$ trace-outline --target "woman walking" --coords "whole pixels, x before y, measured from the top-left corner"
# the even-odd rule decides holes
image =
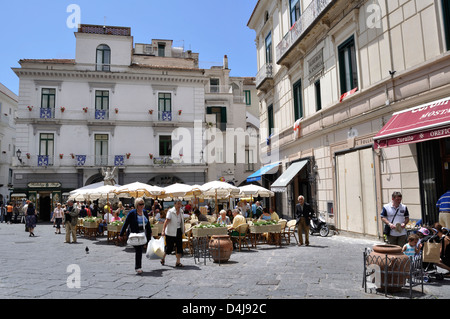
[[[128,227],[130,227],[130,233],[140,233],[145,231],[146,235],[147,243],[151,238],[152,235],[151,226],[149,222],[149,217],[147,211],[144,210],[145,203],[143,198],[136,198],[135,203],[136,209],[131,210],[127,215],[126,219],[119,235],[119,239],[123,240],[124,233],[127,231]],[[145,245],[141,245],[139,246],[134,246],[135,250],[135,270],[137,274],[142,274],[142,259],[143,249]]]
[[[36,211],[32,202],[31,201],[28,205],[28,207],[26,213],[26,225],[29,232],[29,237],[35,236],[34,233],[34,229],[36,226],[36,219],[37,219],[36,215]]]
[[[62,208],[60,203],[58,203],[57,206],[54,211],[52,219],[56,225],[55,235],[56,234],[61,234],[61,230],[60,229],[62,221],[63,215],[64,217],[64,212]]]
[[[166,236],[166,244],[164,257],[162,258],[161,263],[163,266],[165,263],[165,259],[166,255],[172,253],[175,244],[176,248],[176,267],[183,267],[180,261],[183,252],[182,241],[182,234],[184,234],[184,220],[181,201],[176,201],[175,206],[168,211],[163,227],[162,236]]]

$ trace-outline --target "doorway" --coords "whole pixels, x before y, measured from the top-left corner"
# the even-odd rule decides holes
[[[39,193],[39,207],[38,205],[39,216],[40,220],[46,222],[50,221],[51,215],[51,200],[50,193]]]
[[[373,153],[372,148],[367,148],[342,154],[336,155],[336,173],[337,183],[336,188],[338,204],[337,205],[337,226],[342,230],[362,234],[378,236],[376,198],[375,177]]]

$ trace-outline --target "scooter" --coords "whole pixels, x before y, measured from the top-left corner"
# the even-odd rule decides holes
[[[329,233],[329,228],[323,217],[319,215],[319,217],[315,216],[311,218],[310,223],[310,231],[309,231],[311,235],[318,233],[323,237],[327,237]]]

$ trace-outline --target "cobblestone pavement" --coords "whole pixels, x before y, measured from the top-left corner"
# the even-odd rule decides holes
[[[335,235],[327,237],[311,236],[311,245],[299,247],[294,243],[280,247],[269,245],[259,245],[257,249],[234,251],[227,263],[219,264],[207,259],[200,262],[187,253],[182,259],[185,268],[175,268],[175,256],[167,256],[165,266],[161,266],[159,260],[143,258],[143,275],[136,275],[134,271],[134,249],[129,246],[117,246],[108,242],[106,236],[91,240],[79,235],[77,244],[65,244],[64,228],[61,235],[54,234],[54,228],[48,224],[39,224],[35,230],[36,237],[30,237],[24,230],[24,224],[9,225],[2,223],[0,227],[1,270],[0,275],[0,298],[26,299],[105,299],[122,298],[180,299],[187,300],[216,298],[237,300],[268,299],[374,299],[410,298],[407,291],[385,297],[383,293],[372,291],[365,292],[362,287],[363,275],[363,255],[364,249],[380,242],[372,240]],[[450,278],[442,281],[427,283],[422,294],[419,287],[414,288],[413,298],[428,299],[450,299]],[[84,252],[87,246],[90,253]]]

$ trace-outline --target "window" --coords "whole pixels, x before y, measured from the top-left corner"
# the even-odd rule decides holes
[[[223,131],[227,130],[226,129],[227,119],[227,112],[226,107],[207,107],[207,114],[215,114],[216,116],[216,127]]]
[[[268,108],[268,133],[269,137],[273,134],[274,130],[274,120],[273,105],[270,105]]]
[[[244,90],[245,100],[246,105],[250,105],[252,104],[251,99],[251,91],[249,90]]]
[[[295,23],[300,17],[300,0],[290,0],[290,13],[291,21],[291,25],[292,27]]]
[[[294,84],[293,88],[294,108],[294,116],[296,121],[301,118],[303,117],[302,99],[302,95],[301,80],[300,80]]]
[[[109,138],[108,134],[95,134],[95,165],[98,166],[107,166],[108,164],[108,146]]]
[[[446,42],[447,50],[448,52],[450,49],[450,0],[442,0],[443,16],[444,30]]]
[[[105,91],[97,90],[95,93],[95,106],[96,110],[109,110],[109,91]]]
[[[246,149],[245,152],[245,169],[248,171],[254,171],[254,164],[255,162],[253,150],[249,149]]]
[[[44,164],[44,166],[53,163],[54,147],[54,134],[50,133],[41,133],[40,135],[39,148],[39,155],[48,157],[49,158],[44,161],[48,164]]]
[[[171,93],[159,93],[158,96],[158,104],[159,116],[159,120],[167,121],[171,121],[172,117],[172,110]]]
[[[166,46],[165,43],[158,43],[158,56],[161,57],[165,57],[165,50]]]
[[[219,79],[213,79],[215,78],[211,79],[210,80],[210,93],[220,93],[220,83]]]
[[[266,58],[266,64],[272,63],[272,38],[271,31],[267,36],[265,40]]]
[[[109,46],[103,44],[97,47],[96,58],[96,70],[99,71],[110,71],[111,59],[111,51],[109,47]]]
[[[339,69],[341,90],[341,94],[348,92],[358,87],[357,70],[356,58],[354,37],[353,36],[339,46],[338,50],[339,60]]]
[[[55,101],[56,93],[56,89],[43,88],[42,90],[41,101],[41,108],[52,109],[56,108],[55,107]]]
[[[171,136],[159,136],[159,155],[162,156],[171,156],[171,152],[172,144]]]
[[[315,93],[316,107],[316,111],[320,111],[322,109],[321,98],[321,91],[320,80],[317,80],[314,85],[315,87]]]

